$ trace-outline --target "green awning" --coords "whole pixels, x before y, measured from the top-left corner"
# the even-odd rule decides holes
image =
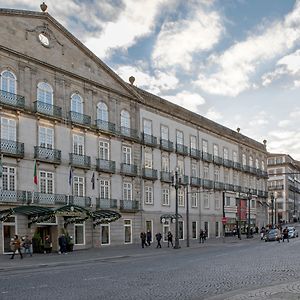
[[[109,210],[100,210],[92,212],[93,222],[94,227],[100,224],[110,223],[115,221],[121,218],[121,214],[120,214],[117,212]]]

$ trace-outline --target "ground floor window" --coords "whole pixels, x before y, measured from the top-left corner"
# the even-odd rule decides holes
[[[104,245],[110,244],[110,225],[108,224],[101,224],[101,244]]]
[[[183,221],[179,221],[178,223],[179,227],[178,232],[179,230],[179,239],[184,239],[184,226]]]
[[[167,241],[167,235],[170,230],[169,220],[168,222],[167,219],[163,225],[163,240],[166,241]]]
[[[153,224],[152,220],[146,220],[146,232],[148,232],[148,230],[151,234],[151,242],[153,242]]]
[[[15,224],[13,223],[7,224],[9,223],[3,223],[2,228],[3,232],[2,237],[3,235],[3,249],[4,253],[6,253],[11,252],[10,243],[11,239],[13,238],[16,233],[16,231]],[[10,217],[10,221],[9,219],[8,222],[13,222],[15,221],[14,217]]]
[[[209,226],[208,222],[204,222],[204,230],[206,233],[207,237],[209,237]]]
[[[216,222],[215,225],[215,236],[218,237],[219,237],[219,233],[220,235],[219,230],[219,222]]]
[[[194,221],[192,223],[192,237],[193,239],[197,239],[197,223],[198,222]]]
[[[125,244],[132,243],[132,224],[131,220],[124,220],[124,240]]]
[[[85,232],[84,223],[77,223],[74,225],[75,239],[75,244],[78,245],[84,245],[85,243]]]

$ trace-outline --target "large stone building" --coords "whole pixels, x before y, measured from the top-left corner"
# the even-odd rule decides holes
[[[230,231],[236,224],[245,225],[247,220],[253,225],[263,226],[267,221],[266,201],[267,197],[266,145],[258,142],[138,88],[125,82],[52,17],[48,13],[0,9],[0,69],[1,79],[0,83],[1,151],[3,167],[0,196],[0,252],[9,252],[9,239],[14,233],[34,235],[41,238],[41,244],[46,234],[51,236],[54,250],[58,249],[57,238],[63,229],[74,237],[75,249],[138,242],[141,230],[151,230],[152,236],[159,231],[165,236],[169,229],[174,233],[175,189],[172,184],[173,172],[177,167],[180,184],[178,191],[179,221],[179,239],[186,239],[187,200],[188,199],[190,238],[197,239],[200,228],[206,229],[210,238],[222,236],[222,216],[227,217],[226,231]]]
[[[268,185],[270,199],[269,212],[269,223],[277,224],[282,221],[291,222],[299,220],[300,213],[299,208],[300,210],[300,163],[287,154],[276,154],[268,153],[267,167],[269,176]]]

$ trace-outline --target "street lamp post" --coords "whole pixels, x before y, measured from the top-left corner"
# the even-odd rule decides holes
[[[178,172],[178,168],[176,168],[175,171],[175,180],[174,184],[175,190],[175,240],[174,249],[178,249],[180,248],[179,243],[179,229],[178,212],[178,195],[179,183]]]
[[[188,193],[189,195],[188,187],[187,185],[186,200],[186,223],[187,221],[186,228],[187,239],[186,242],[186,246],[189,247],[189,200]]]
[[[248,225],[247,234],[247,238],[251,238],[253,236],[250,233],[250,216],[251,210],[250,212],[250,207],[252,196],[250,189],[249,188],[248,195]]]
[[[274,226],[274,196],[272,192],[271,194],[271,223],[273,229]]]

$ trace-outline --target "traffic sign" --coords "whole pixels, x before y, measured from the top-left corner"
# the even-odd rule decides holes
[[[222,217],[222,224],[226,224],[227,222],[227,217]]]

